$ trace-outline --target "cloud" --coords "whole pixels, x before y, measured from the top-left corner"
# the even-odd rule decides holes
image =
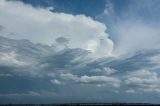
[[[136,92],[132,89],[128,89],[130,90],[126,90],[126,93],[134,93]]]
[[[112,55],[111,54],[113,47],[113,42],[108,37],[109,35],[105,32],[107,28],[104,24],[92,19],[91,17],[87,17],[84,15],[75,15],[63,13],[52,12],[47,9],[41,8],[35,8],[29,5],[23,4],[22,2],[14,1],[9,1],[1,0],[0,3],[0,21],[1,25],[6,28],[0,33],[1,36],[5,36],[10,38],[19,39],[27,39],[33,42],[51,45],[55,43],[57,38],[62,37],[69,39],[69,47],[74,48],[79,48],[92,51],[96,55],[93,55],[98,57],[103,55],[104,56]],[[14,17],[14,21],[12,18],[10,17]]]
[[[4,53],[0,52],[0,59],[1,57],[0,62],[1,65],[10,66],[24,66],[28,64],[23,61],[19,60],[16,58],[16,54],[13,52],[8,53]]]
[[[113,77],[103,76],[88,76],[86,75],[77,77],[79,76],[75,75],[69,73],[67,74],[61,74],[60,76],[65,79],[67,80],[71,80],[78,83],[82,83],[86,84],[84,83],[89,84],[98,84],[96,85],[103,84],[110,85],[114,87],[119,87],[120,85],[120,80],[117,79]]]
[[[29,91],[26,93],[16,93],[4,94],[0,94],[0,97],[12,97],[10,98],[15,97],[23,97],[30,96],[28,97],[33,96],[41,96],[41,94],[33,91]]]
[[[51,83],[59,85],[63,83],[62,82],[56,79],[52,80],[51,79]]]
[[[108,16],[114,12],[114,8],[112,3],[110,2],[112,1],[107,0],[106,3],[105,8],[103,12],[103,16],[104,15]]]
[[[160,78],[159,78],[157,73],[156,72],[152,72],[147,70],[136,70],[138,71],[130,72],[128,76],[127,74],[127,80],[126,78],[125,83],[133,89],[135,90],[139,89],[138,90],[145,91],[154,92],[152,91],[159,92],[160,92],[160,86],[158,85],[160,85],[159,81],[160,83]]]
[[[100,102],[108,100],[110,102],[118,100],[119,101],[123,100],[128,101],[128,97],[139,99],[145,97],[150,100],[149,96],[145,95],[153,95],[155,92],[158,96],[160,91],[159,64],[159,49],[154,49],[159,47],[158,39],[159,29],[142,21],[138,21],[122,20],[115,25],[114,29],[117,37],[115,44],[108,37],[107,33],[105,32],[106,26],[99,22],[94,20],[90,17],[86,17],[85,15],[74,15],[63,13],[50,12],[48,9],[40,8],[35,8],[29,5],[24,4],[20,2],[6,1],[1,0],[0,3],[0,46],[0,76],[1,78],[0,83],[6,86],[1,86],[0,95],[0,102],[3,102],[5,96],[6,100],[10,97],[18,97],[22,99],[27,97],[31,100],[37,99],[39,103],[40,99],[59,102],[66,101],[79,101],[84,102],[84,100],[93,102],[93,100]],[[106,56],[111,56],[113,48],[115,45],[114,52],[118,57],[103,57]],[[120,56],[118,55],[132,53],[132,55],[126,55]],[[17,91],[16,93],[8,91]],[[154,46],[153,50],[149,49]],[[139,92],[144,95],[140,96]],[[111,17],[111,13],[107,15]],[[108,7],[114,10],[113,7]],[[12,20],[13,16],[15,20]],[[37,97],[42,97],[41,99]],[[134,97],[132,97],[134,93]]]
[[[4,29],[4,27],[0,25],[0,31]]]
[[[160,10],[159,5],[160,4],[159,0],[155,0],[155,1],[150,0],[147,2],[144,0],[139,1],[137,0],[130,1],[126,1],[122,3],[117,1],[112,0],[108,0],[106,3],[106,8],[104,8],[104,12],[97,16],[97,19],[103,22],[109,26],[109,32],[111,36],[110,37],[113,41],[114,42],[114,46],[113,55],[115,56],[133,54],[137,52],[142,50],[160,48],[159,44],[160,36],[159,38],[160,30],[159,21],[160,17],[159,10]]]
[[[0,77],[12,77],[13,75],[9,73],[0,73]]]
[[[6,65],[1,63],[0,66],[1,76],[0,84],[4,85],[0,91],[1,96],[0,98],[4,98],[8,99],[9,96],[14,97],[14,94],[17,98],[20,97],[30,97],[30,100],[36,98],[40,101],[42,96],[46,100],[49,98],[58,98],[55,100],[61,100],[65,101],[69,100],[84,100],[85,97],[89,102],[89,99],[85,96],[88,95],[94,97],[93,99],[97,100],[97,96],[99,97],[99,101],[106,100],[106,98],[119,98],[120,96],[124,98],[128,95],[133,95],[133,91],[134,89],[134,94],[136,97],[138,92],[144,92],[147,94],[155,92],[159,92],[159,79],[160,81],[158,70],[160,69],[154,69],[155,66],[159,66],[159,62],[155,58],[160,55],[158,50],[154,50],[142,51],[136,54],[129,57],[123,57],[102,58],[94,59],[88,58],[89,52],[86,50],[78,48],[70,49],[72,48],[66,48],[58,51],[54,50],[57,48],[54,45],[50,46],[40,44],[36,44],[29,41],[23,40],[16,40],[0,37],[0,52],[8,56],[8,54],[12,53],[16,54],[13,60],[16,59],[16,61],[23,61],[31,64],[23,65],[25,66],[16,65],[11,62],[15,62],[10,60],[11,64]],[[41,96],[33,96],[27,91],[34,91],[40,94]],[[11,92],[12,91],[18,91],[15,93],[7,92],[12,88]],[[52,91],[49,93],[44,93],[40,91]],[[6,77],[10,74],[14,76],[11,77]],[[68,95],[72,95],[70,98],[68,98]],[[65,41],[66,39],[62,38],[64,39],[59,39]],[[107,93],[109,95],[102,95]],[[7,94],[8,96],[3,96]],[[77,99],[74,98],[78,96]],[[15,87],[15,83],[17,86]]]
[[[125,54],[129,53],[132,54],[138,51],[144,50],[160,48],[159,43],[160,36],[159,38],[160,30],[159,32],[160,27],[156,25],[154,25],[148,24],[142,21],[128,20],[124,21],[122,21],[118,23],[119,24],[115,25],[116,26],[112,28],[114,29],[116,36],[117,34],[117,40],[115,46],[114,53],[117,54]]]
[[[89,71],[92,71],[93,74],[93,72],[100,73],[107,75],[111,75],[117,72],[117,70],[107,67],[100,67],[102,68],[97,68]]]
[[[106,0],[105,2],[106,2],[104,10],[102,11],[103,12],[98,15],[95,18],[102,21],[103,22],[107,21],[107,23],[109,23],[110,18],[114,18],[112,17],[114,15],[114,12],[115,12],[114,4],[112,3],[112,0]],[[113,19],[112,20],[113,20]]]

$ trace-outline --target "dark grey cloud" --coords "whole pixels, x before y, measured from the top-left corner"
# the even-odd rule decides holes
[[[4,28],[1,24],[0,27],[0,31],[4,29]]]

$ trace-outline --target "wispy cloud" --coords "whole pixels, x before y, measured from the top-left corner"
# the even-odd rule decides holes
[[[160,35],[159,28],[160,30],[159,22],[159,18],[157,17],[160,17],[158,10],[160,9],[158,5],[160,2],[157,0],[154,1],[150,0],[146,2],[145,0],[137,1],[139,0],[128,1],[128,0],[125,2],[120,4],[120,5],[115,3],[120,3],[113,0],[114,1],[110,0],[106,2],[106,5],[110,5],[108,6],[113,8],[109,10],[107,6],[104,10],[105,11],[106,10],[113,14],[108,15],[110,16],[105,15],[105,12],[99,16],[102,16],[98,18],[98,19],[102,21],[108,25],[109,23],[111,38],[114,42],[114,55],[120,55],[133,54],[138,51],[143,50],[156,48],[160,48],[159,45],[159,33]]]

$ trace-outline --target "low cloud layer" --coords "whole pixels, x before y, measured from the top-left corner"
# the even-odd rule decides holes
[[[87,103],[88,102],[93,100],[97,100],[96,96],[100,96],[99,97],[98,101],[105,101],[107,97],[109,99],[114,99],[110,101],[117,101],[119,97],[122,97],[122,102],[128,100],[127,95],[132,97],[137,95],[140,93],[147,95],[153,94],[160,95],[159,87],[160,89],[159,83],[160,79],[158,69],[159,71],[159,62],[155,58],[159,57],[159,50],[145,51],[140,52],[130,57],[107,58],[91,59],[88,55],[92,54],[86,50],[77,48],[74,49],[68,48],[58,51],[55,46],[51,46],[36,44],[32,43],[28,41],[24,42],[24,40],[16,40],[0,37],[1,41],[0,56],[3,57],[0,61],[0,79],[2,79],[0,82],[2,85],[0,93],[1,102],[6,104],[5,100],[13,101],[13,97],[22,98],[21,100],[25,102],[28,101],[32,102],[29,98],[36,99],[40,100],[45,98],[46,101],[52,100],[48,98],[52,98],[58,102],[62,99],[63,103],[69,100],[74,101],[80,101],[85,99]],[[138,100],[133,97],[131,100],[135,101]],[[9,58],[4,59],[4,54]],[[12,93],[7,91],[12,88]],[[88,95],[92,97],[89,100]],[[104,95],[107,91],[108,95]],[[27,97],[27,100],[22,99]],[[10,58],[10,61],[6,59]],[[26,48],[21,48],[21,46],[24,47]],[[139,95],[140,99],[142,96]],[[5,42],[7,44],[2,44]],[[22,84],[25,88],[21,86]],[[10,88],[5,88],[8,86]],[[32,101],[34,103],[37,101]],[[16,84],[16,87],[13,85]],[[114,97],[115,99],[111,98]],[[2,81],[5,80],[5,82]]]
[[[147,70],[139,70],[129,73],[129,75],[127,75],[127,79],[125,81],[126,84],[130,86],[131,89],[137,90],[148,91],[152,92],[153,91],[160,92],[160,85],[159,87],[160,83],[159,85],[160,78],[159,78],[157,73],[156,72],[152,72]]]
[[[89,76],[85,75],[78,77],[77,75],[69,74],[61,74],[60,76],[64,78],[65,80],[69,80],[79,83],[93,84],[99,86],[102,84],[103,85],[104,84],[105,85],[106,84],[108,86],[119,87],[120,85],[120,80],[116,79],[117,78],[101,75],[103,76]]]

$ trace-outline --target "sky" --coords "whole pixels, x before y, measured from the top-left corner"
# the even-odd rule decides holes
[[[13,103],[106,103],[118,102],[133,103],[159,103],[160,95],[160,42],[160,12],[160,1],[158,0],[101,0],[0,0],[0,104]]]

